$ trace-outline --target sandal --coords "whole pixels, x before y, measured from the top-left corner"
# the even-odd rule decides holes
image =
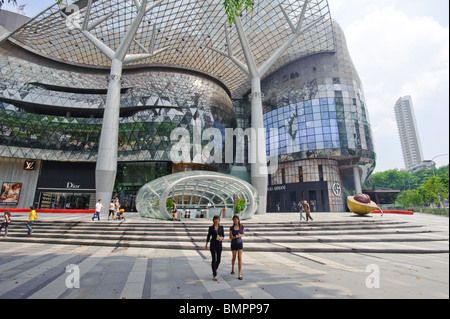
[[[235,272],[233,271],[232,270],[231,275],[235,275]]]
[[[242,276],[237,278],[240,280],[243,280],[243,277]]]

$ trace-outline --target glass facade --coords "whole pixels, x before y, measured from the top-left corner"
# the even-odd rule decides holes
[[[278,155],[280,169],[268,178],[274,197],[268,199],[281,207],[287,207],[300,198],[315,200],[318,208],[336,211],[345,209],[339,199],[331,198],[332,186],[337,183],[349,189],[354,188],[352,175],[358,168],[362,182],[369,176],[375,166],[375,156],[368,115],[361,83],[347,50],[342,30],[331,18],[326,0],[298,1],[259,1],[252,12],[242,17],[242,23],[258,66],[283,45],[293,31],[286,22],[304,20],[302,35],[281,56],[261,81],[264,122],[267,132],[276,131],[274,144],[267,133],[267,152],[269,156]],[[117,177],[114,196],[118,196],[131,207],[135,207],[137,191],[142,185],[180,171],[198,170],[230,173],[250,179],[247,143],[244,163],[231,164],[211,163],[172,163],[170,153],[174,144],[170,137],[174,129],[184,129],[189,135],[191,160],[196,150],[206,148],[211,141],[194,138],[209,128],[218,129],[224,137],[226,128],[249,128],[251,121],[249,96],[250,82],[244,71],[220,53],[227,51],[240,61],[246,61],[236,29],[226,25],[222,1],[190,2],[168,0],[148,13],[141,24],[128,53],[138,55],[145,51],[167,49],[164,53],[124,65],[121,82]],[[68,25],[64,8],[56,4],[12,33],[0,46],[0,158],[35,159],[43,162],[96,163],[108,87],[110,61],[81,34]],[[138,2],[98,0],[88,7],[86,2],[78,2],[77,12],[82,16],[88,14],[94,26],[103,16],[108,18],[88,32],[114,52],[133,19]],[[281,188],[275,189],[275,185],[298,188],[289,190],[289,196],[283,199]],[[63,201],[51,199],[51,202],[74,202],[71,198]],[[199,206],[206,204],[200,199]]]
[[[277,172],[270,177],[269,184],[294,187],[292,198],[318,202],[317,207],[334,211],[345,211],[344,193],[354,192],[356,187],[354,183],[353,168],[357,168],[360,175],[356,178],[363,183],[375,167],[375,153],[368,113],[361,82],[346,48],[345,38],[339,26],[334,22],[337,49],[335,53],[319,53],[291,63],[266,77],[262,82],[264,114],[264,124],[268,132],[266,139],[267,156],[278,155],[280,164]],[[272,200],[272,210],[277,211],[276,204],[282,209],[291,210],[291,199],[283,199],[281,195],[272,194],[269,198],[269,208]],[[344,190],[337,196],[333,191],[333,185]],[[323,192],[323,205],[317,198],[319,192]],[[328,184],[319,185],[320,181]]]
[[[287,105],[268,112],[264,114],[264,122],[267,129],[275,129],[279,133],[274,137],[279,143],[278,154],[288,154],[295,159],[322,156],[345,156],[349,155],[370,157],[373,150],[373,144],[370,131],[370,125],[366,114],[364,102],[356,92],[354,85],[340,85],[326,84],[317,86],[318,92],[313,96],[326,96],[321,98],[314,98]],[[271,154],[270,137],[267,135],[267,154]],[[332,79],[323,79],[329,83]],[[343,96],[348,96],[344,100]]]
[[[87,70],[72,69],[60,70],[24,59],[17,59],[9,47],[0,58],[0,158],[42,159],[44,163],[51,161],[66,161],[82,163],[96,163],[99,140],[103,122],[102,115],[106,99],[107,86],[106,75],[102,72],[91,73]],[[199,167],[187,164],[173,166],[170,155],[173,143],[170,139],[171,132],[176,128],[185,128],[191,137],[191,158],[196,141],[192,138],[196,123],[201,123],[202,129],[217,128],[223,133],[227,127],[236,127],[236,118],[230,96],[224,86],[212,79],[190,71],[183,72],[168,68],[158,69],[124,71],[121,99],[121,115],[119,125],[118,165],[113,197],[117,196],[124,207],[131,211],[136,211],[136,194],[143,185],[157,178],[168,175],[178,170],[205,169],[201,164]],[[40,208],[71,208],[83,207],[93,209],[95,204],[94,190],[76,195],[65,194],[63,190],[43,191],[37,189],[34,204]],[[228,171],[228,165],[212,163],[206,169]],[[92,179],[95,173],[94,170],[83,174],[83,179]],[[201,147],[207,145],[209,141],[201,140]]]
[[[118,163],[116,179],[114,190],[114,197],[118,197],[122,207],[126,209],[126,211],[136,211],[136,194],[142,186],[151,181],[164,176],[169,175],[173,172],[172,163],[170,162],[122,162]]]
[[[340,142],[335,98],[323,98],[321,99],[306,100],[295,104],[285,106],[270,112],[264,114],[264,121],[266,129],[277,129],[279,134],[275,137],[279,140],[279,154],[291,154],[295,153],[337,149],[341,146]],[[267,136],[267,142],[268,156],[270,152],[270,140]]]
[[[39,200],[39,209],[79,209],[83,210],[93,208],[95,207],[95,194],[73,193],[41,193],[41,197]]]
[[[57,88],[43,84],[35,84],[51,79],[38,77],[54,72],[52,69],[12,57],[0,55],[0,156],[11,157],[37,158],[49,160],[96,161],[99,138],[103,121],[102,117],[106,94],[106,82],[103,76],[86,74],[78,72],[59,71],[54,84]],[[121,117],[119,125],[119,161],[170,161],[169,152],[171,148],[170,134],[176,128],[186,128],[192,136],[195,119],[200,121],[203,129],[216,128],[224,132],[226,127],[236,127],[236,118],[230,97],[222,86],[210,79],[198,75],[173,71],[158,71],[150,70],[146,72],[124,72],[123,85],[127,89],[123,90],[121,97]],[[68,84],[83,83],[84,93],[73,93]],[[103,90],[102,94],[90,92]],[[206,145],[209,141],[202,141],[202,146]]]

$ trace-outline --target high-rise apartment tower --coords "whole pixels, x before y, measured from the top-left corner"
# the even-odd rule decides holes
[[[394,106],[397,124],[399,132],[405,166],[407,171],[414,171],[418,167],[422,165],[423,155],[419,134],[414,112],[411,96],[406,96],[398,99]]]

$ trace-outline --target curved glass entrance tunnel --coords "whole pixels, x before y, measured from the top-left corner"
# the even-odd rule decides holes
[[[136,198],[136,206],[139,213],[142,217],[158,219],[171,219],[166,203],[172,200],[176,205],[178,210],[183,218],[195,218],[200,217],[211,218],[215,215],[231,218],[234,214],[234,204],[237,199],[244,199],[245,203],[243,210],[239,213],[240,219],[249,219],[256,212],[258,205],[258,194],[255,188],[248,183],[238,178],[232,176],[214,172],[200,171],[192,171],[178,173],[163,177],[146,184],[139,191]]]

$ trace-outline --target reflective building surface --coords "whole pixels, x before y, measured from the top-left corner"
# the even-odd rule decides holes
[[[340,211],[346,208],[342,198],[342,189],[355,190],[355,180],[360,186],[375,168],[375,153],[368,113],[361,82],[349,55],[343,33],[339,26],[334,22],[337,49],[335,53],[321,53],[298,60],[271,74],[263,80],[262,86],[265,97],[263,101],[265,128],[276,129],[278,145],[273,144],[267,135],[267,154],[279,154],[280,169],[269,177],[269,185],[283,185],[287,191],[283,194],[276,192],[269,196],[269,210],[278,211],[292,210],[301,199],[310,202],[316,211]]]
[[[232,52],[237,59],[245,61],[236,29],[228,24],[221,1],[189,1],[167,0],[146,14],[130,47],[129,54],[143,54],[147,51],[165,49],[163,53],[124,66],[121,81],[119,133],[118,140],[118,163],[114,194],[129,211],[137,211],[139,189],[172,175],[180,180],[186,177],[179,172],[199,172],[196,176],[209,176],[205,171],[240,177],[239,182],[225,179],[220,190],[205,179],[197,185],[179,183],[169,195],[180,207],[202,209],[231,209],[233,196],[240,194],[248,199],[244,215],[250,217],[259,196],[230,187],[250,178],[250,167],[246,154],[244,163],[208,162],[194,159],[196,150],[208,148],[212,140],[200,138],[207,129],[215,129],[223,135],[227,128],[250,128],[251,118],[249,97],[250,82],[244,72],[233,62],[210,48]],[[0,10],[0,183],[21,183],[21,194],[17,207],[35,205],[39,208],[92,208],[95,203],[95,171],[108,87],[110,61],[67,20],[88,24],[91,35],[112,49],[116,49],[137,12],[134,1],[79,1],[68,7],[55,4],[33,19]],[[281,0],[277,1],[259,1],[252,12],[243,15],[242,22],[256,60],[263,64],[291,33],[287,18],[296,23],[302,18],[306,27],[303,33],[262,78],[264,125],[267,131],[267,155],[278,157],[278,169],[269,176],[268,211],[294,211],[299,200],[308,200],[316,211],[345,211],[345,194],[356,191],[374,169],[375,157],[368,112],[361,83],[346,47],[344,35],[336,22],[331,19],[327,0]],[[171,153],[174,144],[170,133],[183,128],[189,135],[190,162],[172,162]],[[159,210],[153,199],[153,204],[144,209],[143,215],[166,219],[166,212]],[[180,194],[181,185],[193,187],[200,192]],[[269,130],[274,131],[277,143],[271,143]],[[24,170],[26,162],[34,162],[34,169]],[[205,188],[218,189],[216,198]],[[90,9],[89,22],[83,18]]]

